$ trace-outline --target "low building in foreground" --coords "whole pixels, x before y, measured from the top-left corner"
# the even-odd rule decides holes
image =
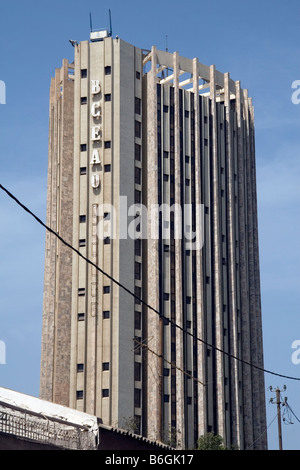
[[[103,425],[100,418],[72,409],[4,388],[0,387],[0,450],[106,450],[167,450],[168,447],[158,442],[150,441],[127,430],[115,428]]]

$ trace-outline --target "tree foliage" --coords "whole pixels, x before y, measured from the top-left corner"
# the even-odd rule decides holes
[[[226,450],[226,448],[224,444],[223,439],[220,435],[215,435],[215,434],[211,432],[203,435],[198,439],[197,444],[197,449],[200,450]]]

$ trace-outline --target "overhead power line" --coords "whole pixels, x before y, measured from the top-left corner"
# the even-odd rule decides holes
[[[292,414],[296,419],[300,424],[300,420],[296,415],[292,409],[286,399],[285,404]]]
[[[189,332],[169,318],[165,317],[163,314],[147,303],[129,289],[107,273],[97,265],[85,256],[76,248],[62,238],[59,234],[49,227],[37,216],[28,208],[22,203],[8,190],[0,183],[0,188],[24,210],[28,213],[41,225],[48,231],[58,238],[63,244],[75,252],[80,257],[95,268],[113,282],[148,308],[159,316],[160,318],[165,320],[181,331],[185,334],[190,336],[205,345],[221,353],[246,365],[266,373],[287,379],[292,380],[300,381],[300,377],[289,376],[274,372],[244,360],[216,346],[211,344]]]

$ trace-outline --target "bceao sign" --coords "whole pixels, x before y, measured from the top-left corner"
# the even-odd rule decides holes
[[[4,81],[0,80],[0,104],[6,104],[6,86]]]
[[[91,80],[91,93],[95,99],[91,105],[90,111],[95,125],[91,126],[91,138],[93,147],[92,150],[92,157],[90,163],[92,166],[101,164],[100,156],[99,151],[99,145],[102,141],[102,131],[101,124],[100,120],[102,115],[101,98],[101,86],[99,80]],[[97,173],[92,175],[91,184],[93,188],[99,187],[100,183],[100,177]]]

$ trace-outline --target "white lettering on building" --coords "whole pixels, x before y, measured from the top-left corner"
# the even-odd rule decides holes
[[[90,163],[93,167],[101,164],[101,160],[99,150],[99,143],[102,143],[102,129],[100,123],[95,125],[94,121],[91,130],[91,137],[92,145],[94,144],[94,147],[92,149],[92,155]],[[101,94],[101,85],[99,80],[91,80],[91,94],[95,96],[96,101],[93,102],[91,106],[90,111],[93,120],[97,122],[100,118],[102,114],[101,99],[96,96]],[[100,176],[98,173],[94,173],[91,178],[91,186],[95,189],[100,186]],[[97,167],[95,169],[97,172]]]

